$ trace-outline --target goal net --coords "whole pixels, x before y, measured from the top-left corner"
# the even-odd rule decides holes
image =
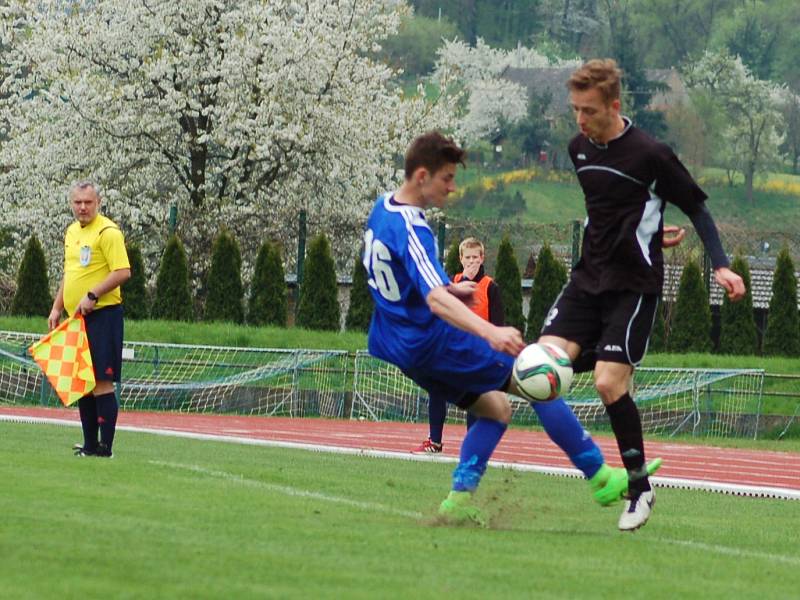
[[[118,388],[119,404],[125,409],[206,412],[229,412],[266,415],[343,417],[345,413],[344,405],[348,380],[348,355],[343,351],[307,350],[286,350],[133,342],[125,342],[123,349],[123,379]],[[40,337],[33,334],[0,331],[0,402],[15,404],[59,405],[59,401],[36,364],[28,356],[26,348]]]
[[[638,368],[634,377],[634,398],[640,410],[644,432],[672,435],[684,433],[709,436],[757,436],[764,375],[763,370]],[[427,394],[404,376],[398,369],[363,352],[356,354],[354,374],[354,390],[351,417],[381,420],[395,420],[418,421],[427,419]],[[565,398],[585,426],[593,430],[609,428],[605,410],[594,388],[591,372],[576,375],[569,393]],[[538,424],[537,416],[527,401],[511,395],[513,411],[512,422],[521,425]],[[464,412],[456,407],[449,406],[448,421],[463,422]]]

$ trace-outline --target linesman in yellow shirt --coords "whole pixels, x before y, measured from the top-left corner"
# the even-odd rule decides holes
[[[64,274],[47,321],[51,330],[57,327],[64,311],[71,315],[79,313],[84,315],[96,380],[96,389],[91,393],[78,401],[84,439],[83,444],[76,444],[74,448],[76,456],[113,457],[112,448],[118,412],[118,405],[114,384],[120,381],[123,337],[123,310],[120,286],[131,277],[131,272],[122,232],[114,222],[99,213],[101,198],[99,187],[91,181],[79,181],[70,186],[69,203],[76,220],[67,228],[65,237]]]

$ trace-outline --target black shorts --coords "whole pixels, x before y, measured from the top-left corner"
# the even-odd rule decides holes
[[[119,382],[121,378],[123,337],[123,309],[122,304],[104,307],[95,310],[85,316],[85,323],[96,380],[101,380]]]
[[[578,344],[581,348],[581,354],[574,362],[575,372],[592,370],[597,360],[638,366],[645,356],[656,313],[659,298],[657,294],[645,294],[628,291],[609,291],[598,294],[591,294],[577,288],[573,283],[569,282],[556,300],[545,320],[542,335],[558,336]]]

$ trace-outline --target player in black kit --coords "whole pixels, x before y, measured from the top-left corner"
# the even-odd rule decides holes
[[[620,71],[612,59],[594,59],[575,70],[568,82],[570,100],[580,132],[569,144],[569,153],[584,193],[587,213],[580,259],[546,319],[539,341],[558,345],[568,352],[578,370],[594,369],[594,383],[607,411],[629,479],[629,490],[618,527],[624,531],[635,530],[647,522],[656,498],[647,477],[641,419],[629,391],[633,370],[644,358],[663,284],[663,214],[666,202],[672,203],[689,217],[711,258],[715,278],[734,302],[746,294],[742,278],[731,270],[715,224],[705,205],[706,195],[668,146],[652,138],[620,113]]]

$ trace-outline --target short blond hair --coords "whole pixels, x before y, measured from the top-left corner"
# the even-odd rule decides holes
[[[463,257],[464,252],[466,249],[479,248],[480,250],[481,256],[484,256],[485,251],[484,246],[482,242],[476,238],[472,237],[468,237],[462,241],[459,245],[459,258]]]
[[[591,59],[573,72],[566,84],[570,91],[586,91],[594,88],[598,89],[607,106],[614,100],[620,99],[621,93],[621,84],[622,72],[614,59]]]

